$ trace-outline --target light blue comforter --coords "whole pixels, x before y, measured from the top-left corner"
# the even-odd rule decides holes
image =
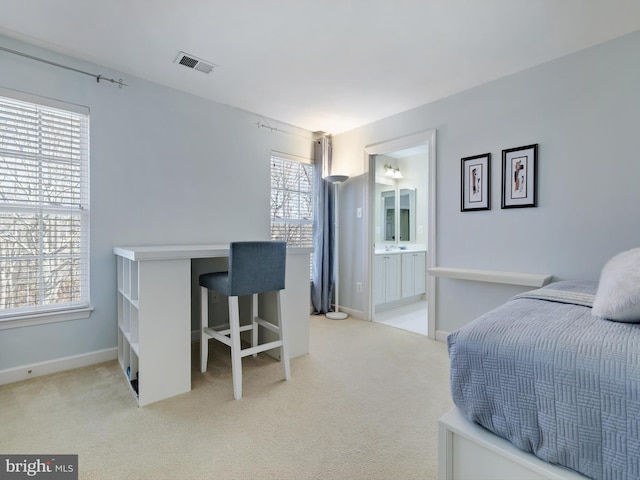
[[[448,344],[451,367],[450,381],[453,400],[468,419],[507,439],[521,449],[532,453],[546,461],[567,467],[594,479],[615,480],[640,479],[640,325],[613,322],[592,316],[589,299],[597,290],[596,282],[557,282],[531,294],[520,295],[448,336]]]

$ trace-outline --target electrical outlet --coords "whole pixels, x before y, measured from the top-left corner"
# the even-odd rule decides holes
[[[356,292],[358,293],[362,293],[362,282],[356,282]]]

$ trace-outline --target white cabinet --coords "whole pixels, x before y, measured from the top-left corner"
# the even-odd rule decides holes
[[[426,293],[426,253],[423,249],[410,251],[401,250],[397,251],[375,253],[374,258],[374,305],[383,308],[390,308],[417,301],[420,296]]]
[[[133,391],[138,399],[139,347],[138,268],[138,262],[128,260],[117,256],[117,278],[118,292],[117,296],[118,334],[118,359]]]
[[[375,256],[374,261],[374,271],[375,275],[374,284],[374,304],[378,305],[395,301],[401,299],[401,259],[399,254],[380,254]]]
[[[425,252],[410,252],[402,254],[402,298],[406,298],[420,295],[426,293],[426,257]]]
[[[136,261],[122,256],[117,256],[118,361],[134,393],[140,407],[175,395],[188,392],[191,388],[190,329],[190,279],[191,264],[189,260]]]

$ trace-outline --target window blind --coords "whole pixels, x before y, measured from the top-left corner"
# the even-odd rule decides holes
[[[33,102],[0,96],[0,320],[10,317],[70,309],[89,307],[89,156],[88,152],[89,124],[88,111],[79,114],[77,105],[67,110]]]
[[[313,247],[313,182],[314,168],[313,164],[295,161],[272,154],[271,161],[271,236],[273,240],[283,240],[287,242],[288,246]]]

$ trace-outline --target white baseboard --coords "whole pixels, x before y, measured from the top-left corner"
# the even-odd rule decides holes
[[[436,340],[438,341],[445,342],[446,344],[447,338],[450,332],[448,332],[440,330],[436,330],[435,337]]]
[[[118,349],[116,347],[87,353],[43,362],[0,370],[0,385],[11,383],[49,374],[77,368],[117,359],[117,355]]]

